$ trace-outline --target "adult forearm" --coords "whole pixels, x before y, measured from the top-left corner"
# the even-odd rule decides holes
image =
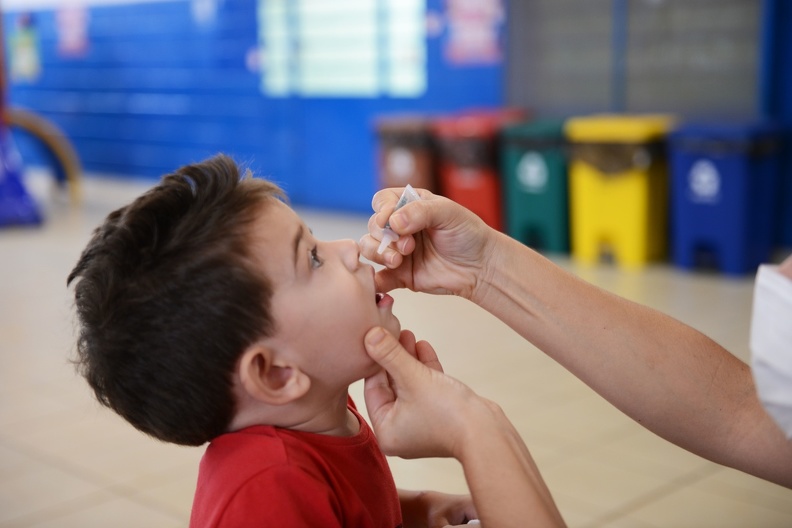
[[[614,295],[577,278],[530,249],[501,234],[472,299],[498,317],[582,380],[621,410],[654,432],[695,453],[788,486],[792,485],[792,447],[760,408],[748,366],[698,331],[664,314]],[[768,450],[763,454],[755,452],[758,446]]]
[[[462,463],[467,482],[483,527],[499,528],[516,527],[561,527],[565,524],[528,450],[516,431],[500,410],[494,407],[483,411],[487,416],[475,419],[475,425],[460,447],[458,458]]]

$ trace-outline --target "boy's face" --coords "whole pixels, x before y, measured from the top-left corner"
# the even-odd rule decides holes
[[[398,337],[401,325],[391,310],[393,301],[390,296],[376,295],[373,266],[360,262],[358,246],[353,240],[317,241],[296,213],[284,203],[274,200],[267,204],[256,224],[256,231],[253,236],[253,249],[273,287],[271,310],[275,321],[275,334],[266,340],[281,354],[285,354],[316,382],[342,386],[375,373],[379,368],[366,354],[363,342],[365,333],[375,326],[383,326]]]

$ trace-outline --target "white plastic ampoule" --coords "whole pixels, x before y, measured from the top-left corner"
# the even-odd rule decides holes
[[[409,203],[420,200],[420,197],[413,187],[408,184],[405,188],[401,196],[394,209],[394,212]],[[388,221],[383,229],[383,237],[377,251],[378,254],[382,254],[387,246],[398,239],[399,235],[394,232],[390,227],[389,222]]]

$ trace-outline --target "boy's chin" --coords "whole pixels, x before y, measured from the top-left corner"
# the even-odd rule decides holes
[[[377,363],[372,361],[372,363],[370,367],[360,379],[364,379],[364,380],[375,375],[382,371],[382,367],[378,364]]]
[[[399,320],[395,316],[387,323],[382,326],[387,330],[398,340],[400,336],[401,330],[401,325]]]
[[[385,328],[398,340],[400,337],[401,332],[401,328],[400,324],[395,324],[397,325],[390,326]]]

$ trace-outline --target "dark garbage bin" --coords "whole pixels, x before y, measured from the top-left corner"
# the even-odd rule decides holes
[[[382,117],[375,123],[378,140],[378,175],[380,188],[411,186],[437,192],[436,155],[430,121],[424,116],[403,115],[399,116]]]

